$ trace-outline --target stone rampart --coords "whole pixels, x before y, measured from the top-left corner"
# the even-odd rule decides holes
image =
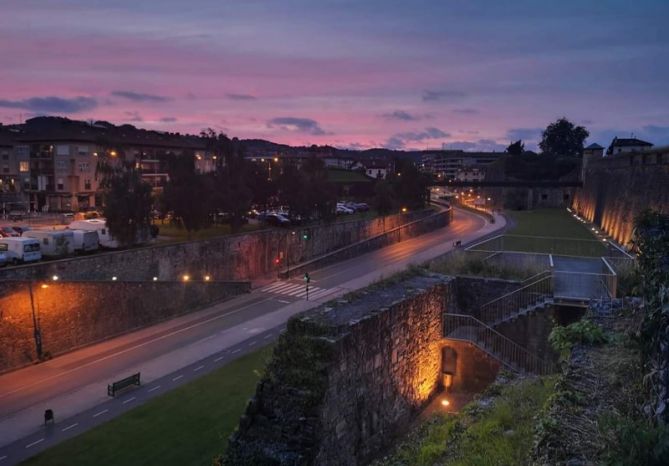
[[[665,153],[646,153],[622,154],[590,161],[585,171],[584,187],[577,192],[572,205],[573,209],[589,221],[597,225],[620,244],[629,248],[632,235],[634,218],[645,209],[651,209],[661,212],[669,212],[669,152]]]
[[[431,229],[439,227],[433,220],[434,210],[427,209],[419,211],[376,218],[334,223],[326,225],[285,229],[273,229],[209,239],[138,248],[122,251],[108,252],[82,257],[45,262],[0,270],[0,279],[40,279],[56,275],[68,280],[109,280],[114,276],[123,281],[145,281],[156,277],[160,280],[176,280],[186,273],[195,279],[208,275],[217,280],[249,280],[269,275],[276,275],[290,264],[298,264],[363,240],[378,236],[403,224],[425,218]],[[307,234],[307,239],[303,239],[303,233]]]
[[[49,282],[5,281],[0,284],[0,372],[24,366],[38,360],[35,338],[35,327],[39,328],[44,356],[53,356],[174,317],[227,298],[250,291],[250,282],[191,282],[187,283],[171,282]]]
[[[327,465],[351,465],[364,464],[384,450],[395,437],[404,430],[437,391],[441,382],[442,313],[454,304],[453,279],[439,275],[410,277],[398,283],[368,289],[351,300],[324,306],[291,320],[275,351],[266,373],[240,422],[240,428],[231,438],[226,460],[228,464]]]

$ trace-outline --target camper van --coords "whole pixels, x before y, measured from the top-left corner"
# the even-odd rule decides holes
[[[23,262],[32,262],[41,260],[40,242],[36,239],[24,237],[14,237],[10,238],[0,238],[0,250],[6,254],[8,263],[17,264]]]
[[[22,237],[33,238],[40,242],[40,249],[43,256],[51,258],[63,257],[74,253],[74,240],[72,231],[62,230],[29,230],[24,233]]]
[[[95,251],[99,249],[99,242],[98,235],[96,231],[77,230],[69,230],[72,232],[74,241],[74,249],[76,253],[85,253]]]
[[[95,231],[98,236],[99,245],[104,248],[116,249],[120,246],[117,240],[113,238],[109,230],[106,225],[106,221],[103,219],[90,219],[88,220],[78,220],[69,224],[68,229],[75,230]]]

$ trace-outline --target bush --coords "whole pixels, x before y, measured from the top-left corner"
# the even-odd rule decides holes
[[[625,420],[621,422],[618,418],[617,422],[612,420],[604,420],[603,425],[608,434],[607,451],[604,458],[605,464],[620,466],[638,465],[659,466],[669,464],[669,427],[663,425],[653,426],[642,420]]]
[[[595,345],[607,342],[608,338],[600,326],[587,319],[583,319],[567,326],[558,326],[554,327],[549,336],[549,342],[554,349],[563,357],[568,356],[574,344],[580,344]]]

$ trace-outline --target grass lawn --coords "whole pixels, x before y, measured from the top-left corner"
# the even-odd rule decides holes
[[[223,452],[227,445],[227,438],[236,427],[248,400],[252,395],[272,349],[271,345],[239,358],[216,371],[153,400],[113,420],[54,447],[22,463],[26,465],[97,465],[210,465],[214,457]]]
[[[159,222],[155,224],[159,227],[159,236],[165,241],[179,241],[192,240],[207,239],[231,234],[230,225],[215,225],[205,229],[192,233],[190,238],[188,237],[188,233],[184,228],[168,223],[162,224]],[[239,233],[257,230],[266,227],[256,224],[244,224]]]
[[[483,394],[482,398],[494,397],[489,405],[482,405],[475,401],[469,404],[459,414],[438,414],[415,429],[396,449],[391,455],[373,464],[375,466],[431,466],[437,464],[447,466],[496,466],[528,464],[531,453],[536,416],[555,389],[555,377],[523,379],[504,386],[494,384]]]
[[[581,256],[606,256],[607,249],[591,232],[585,225],[574,218],[564,209],[538,209],[527,211],[508,211],[507,213],[515,223],[514,227],[509,230],[504,238],[502,250],[547,253]],[[524,238],[514,237],[514,235],[527,236]]]

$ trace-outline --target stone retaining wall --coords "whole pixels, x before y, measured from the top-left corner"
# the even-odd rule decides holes
[[[385,449],[399,433],[403,432],[440,387],[441,379],[442,312],[454,303],[451,277],[431,275],[410,278],[384,287],[372,287],[351,301],[323,307],[291,320],[275,351],[266,373],[240,422],[240,428],[231,438],[226,460],[227,464],[328,465],[352,465],[365,464]]]
[[[227,298],[250,291],[250,282],[210,282],[206,283],[150,282],[146,283],[130,282],[40,282],[15,281],[0,283],[0,372],[20,367],[36,361],[37,357],[34,330],[33,309],[42,340],[44,354],[53,356],[186,313]],[[32,287],[32,306],[30,289]]]
[[[151,280],[154,276],[161,280],[175,280],[185,273],[196,279],[208,274],[216,280],[248,280],[278,273],[286,268],[287,263],[298,264],[357,242],[380,235],[401,225],[433,215],[433,210],[427,209],[408,213],[311,227],[296,227],[289,229],[272,229],[243,234],[225,236],[211,239],[145,247],[122,251],[101,253],[90,256],[52,261],[0,270],[0,279],[37,279],[57,275],[66,280],[109,280],[113,275],[124,281],[140,281]],[[431,219],[427,221],[430,226],[435,222]],[[309,239],[302,239],[305,231]]]

